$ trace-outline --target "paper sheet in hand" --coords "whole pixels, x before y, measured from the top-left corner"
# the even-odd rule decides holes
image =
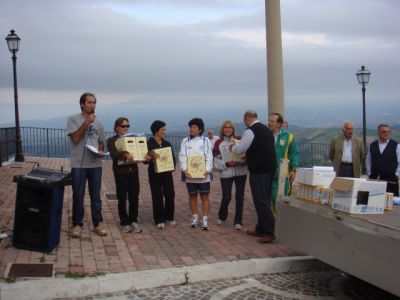
[[[100,154],[100,151],[99,153],[98,149],[91,145],[86,145],[86,148],[90,150],[91,151],[96,154]],[[109,155],[109,152],[104,152],[104,155]]]
[[[121,136],[123,137],[145,137],[145,133],[127,133],[123,135]]]

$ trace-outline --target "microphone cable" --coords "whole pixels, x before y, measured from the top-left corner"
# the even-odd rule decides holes
[[[87,151],[86,147],[87,143],[87,141],[91,133],[93,126],[91,122],[88,126],[89,128],[87,134],[86,133],[86,128],[85,131],[85,137],[83,149],[83,153],[80,165],[80,175],[78,187],[77,191],[78,197],[79,200],[80,196],[80,191],[82,183],[83,175],[82,167],[86,151]],[[82,205],[84,205],[84,201],[85,193],[83,193],[83,198]],[[86,179],[84,185],[84,187],[86,183]],[[73,223],[73,227],[75,226]]]

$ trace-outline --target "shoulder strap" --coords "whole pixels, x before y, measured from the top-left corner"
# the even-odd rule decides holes
[[[290,145],[294,139],[294,135],[291,133],[289,133],[288,142],[288,144],[285,150],[285,153],[284,158],[287,158],[288,157],[288,153]]]

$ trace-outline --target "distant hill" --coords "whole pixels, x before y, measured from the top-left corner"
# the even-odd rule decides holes
[[[336,136],[340,134],[342,129],[337,127],[321,128],[311,128],[296,126],[291,126],[288,130],[292,131],[295,136],[296,140],[299,144],[312,143],[321,143],[326,144],[330,143],[331,139]],[[367,143],[371,142],[377,138],[377,133],[376,129],[367,128]],[[392,138],[400,142],[400,126],[392,126]],[[169,135],[182,136],[186,136],[188,133],[187,129],[186,131],[178,131],[168,132]],[[242,134],[245,129],[244,123],[235,124],[237,133]],[[355,135],[362,139],[362,128],[355,128]],[[206,130],[210,129],[214,130],[215,134],[219,136],[220,128],[218,127],[206,128]]]

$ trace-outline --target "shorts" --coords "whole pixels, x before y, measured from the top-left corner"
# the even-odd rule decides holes
[[[203,183],[186,183],[187,188],[189,196],[190,195],[197,195],[198,193],[201,195],[209,194],[210,192],[210,182],[205,182]]]

